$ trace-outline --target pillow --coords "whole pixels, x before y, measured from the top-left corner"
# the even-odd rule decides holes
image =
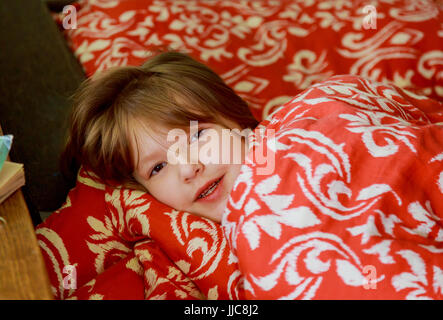
[[[105,197],[109,212],[119,235],[127,241],[134,242],[143,239],[152,239],[155,243],[177,267],[187,277],[194,283],[205,297],[209,299],[238,299],[242,297],[242,282],[235,257],[231,252],[220,224],[204,218],[182,211],[178,211],[158,201],[147,193],[130,189],[107,187]]]
[[[91,172],[81,168],[78,174],[76,187],[70,191],[65,204],[36,228],[37,238],[46,264],[54,295],[56,299],[197,299],[238,299],[242,297],[242,283],[235,258],[231,253],[220,225],[206,219],[173,209],[157,201],[147,193],[115,186],[104,185],[98,177]],[[68,280],[73,277],[76,279],[74,288]]]
[[[82,0],[78,2],[77,29],[67,29],[64,33],[70,47],[84,68],[88,76],[112,66],[125,65],[139,65],[147,59],[147,50],[154,50],[160,47],[168,47],[186,52],[212,68],[241,96],[248,102],[255,117],[262,121],[272,110],[311,85],[337,74],[352,74],[392,83],[400,87],[437,99],[443,99],[443,82],[441,38],[441,15],[439,5],[432,0],[408,1],[371,1],[325,2],[320,0],[302,1],[293,0],[277,1],[258,1],[252,0],[237,2],[220,0],[160,1],[156,0],[98,1]],[[62,21],[64,15],[58,15],[58,22]]]
[[[133,252],[131,252],[124,258],[123,258],[89,281],[81,286],[65,299],[72,300],[140,300],[145,299],[145,287],[143,279],[143,267]],[[67,285],[71,285],[68,281]]]
[[[150,240],[138,242],[134,247],[134,251],[110,267],[70,295],[68,300],[138,300],[142,299],[155,300],[200,299],[205,298],[195,286],[168,258],[158,247],[154,242]],[[144,282],[139,280],[144,278]]]
[[[35,228],[38,242],[44,257],[54,296],[57,299],[64,299],[73,294],[75,289],[70,286],[64,285],[64,280],[69,274],[69,268],[75,267],[76,279],[76,287],[79,288],[131,253],[133,245],[119,237],[113,229],[112,224],[106,213],[105,192],[105,186],[96,176],[82,168],[78,174],[76,186],[70,191],[63,206],[52,214],[42,223]]]

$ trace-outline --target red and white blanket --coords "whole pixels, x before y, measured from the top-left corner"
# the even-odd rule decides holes
[[[443,298],[443,104],[427,98],[408,93],[396,87],[353,76],[337,76],[309,88],[281,107],[260,124],[252,137],[250,152],[232,191],[221,226],[208,220],[167,207],[143,192],[106,186],[91,173],[81,169],[76,188],[71,191],[65,205],[37,228],[38,239],[47,264],[56,298],[99,299],[401,299]]]
[[[443,298],[443,104],[407,93],[394,87],[353,76],[340,76],[313,86],[280,108],[262,124],[265,130],[260,141],[256,141],[234,186],[223,222],[231,246],[239,261],[239,267],[245,281],[246,297],[254,299],[366,299]],[[268,158],[275,157],[275,169],[271,172],[257,161],[253,153],[262,154]]]

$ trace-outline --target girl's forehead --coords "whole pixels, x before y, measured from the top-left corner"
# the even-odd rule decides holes
[[[157,157],[162,157],[164,153],[166,153],[168,148],[167,141],[167,133],[163,132],[168,129],[157,125],[142,125],[134,123],[128,134],[129,146],[133,161],[134,170],[137,171],[142,170],[144,165],[148,160],[150,161]]]
[[[160,124],[153,123],[152,121],[134,121],[130,126],[132,132],[129,133],[129,139],[133,149],[139,150],[141,146],[148,146],[151,148],[158,148],[167,147],[166,140],[167,142],[167,136],[170,129],[167,127]]]

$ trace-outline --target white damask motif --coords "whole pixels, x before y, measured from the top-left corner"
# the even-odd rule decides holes
[[[260,109],[263,107],[264,99],[260,98],[257,98],[264,89],[267,88],[270,82],[265,78],[253,76],[249,74],[253,68],[243,63],[220,75],[223,80],[237,93],[244,99],[248,102],[250,108]],[[277,102],[274,100],[274,104],[268,107],[268,109],[274,106]]]
[[[105,190],[105,185],[97,175],[90,171],[87,171],[82,168],[78,172],[77,176],[77,180],[79,183],[87,185],[87,186],[101,190]],[[68,197],[69,202],[70,202],[70,198]]]
[[[220,24],[228,29],[234,35],[241,39],[245,39],[247,35],[251,33],[252,29],[257,29],[263,22],[263,18],[259,16],[252,16],[245,19],[240,15],[231,16],[231,14],[227,11],[222,11],[220,15],[221,20]]]
[[[240,209],[243,207],[245,200],[246,196],[248,195],[252,188],[254,184],[252,180],[253,174],[252,169],[248,166],[242,166],[241,171],[235,182],[233,187],[233,191],[237,190],[238,189],[243,185],[245,186],[245,189],[243,193],[242,192],[242,197],[235,202],[235,200],[231,198],[229,200],[230,204],[236,209]]]
[[[411,203],[408,207],[408,211],[414,219],[419,223],[417,227],[413,229],[405,227],[402,228],[409,233],[418,235],[424,238],[429,238],[431,232],[434,227],[439,226],[437,235],[434,240],[438,242],[443,242],[443,228],[440,227],[441,223],[440,224],[441,218],[433,212],[431,205],[429,201],[425,202],[426,209],[418,202]]]
[[[419,121],[423,124],[430,124],[431,122],[425,113],[407,102],[398,102],[403,100],[401,95],[395,87],[379,82],[365,78],[355,78],[354,80],[359,82],[363,87],[363,89],[356,88],[354,84],[349,84],[340,80],[336,80],[333,77],[328,80],[321,83],[322,84],[311,86],[321,90],[336,100],[342,101],[351,106],[354,106],[363,111],[366,110],[379,114],[378,110],[386,114],[386,116],[395,116],[397,120],[406,127],[416,128],[411,125],[411,120],[415,121]],[[409,91],[403,89],[403,92],[418,100],[426,99],[426,97],[416,95]],[[410,114],[413,112],[420,115],[418,117]]]
[[[142,235],[150,237],[150,223],[148,217],[145,213],[147,213],[152,203],[144,197],[145,193],[141,191],[115,188],[111,193],[105,193],[105,201],[112,206],[110,211],[111,215],[110,215],[113,227],[118,230],[119,234],[123,234],[125,231],[129,231],[134,237],[140,235],[139,232],[134,231],[131,222],[132,219],[137,220],[141,227]]]
[[[128,11],[124,12],[116,19],[111,17],[105,13],[100,11],[91,11],[93,12],[80,17],[77,22],[79,27],[75,29],[70,29],[69,32],[71,37],[79,36],[88,37],[94,39],[102,39],[102,40],[110,38],[114,35],[130,28],[134,23],[135,11]]]
[[[405,299],[416,300],[426,300],[433,299],[428,296],[429,285],[427,276],[426,263],[418,253],[410,250],[402,250],[397,252],[409,265],[411,272],[404,272],[392,277],[391,282],[396,291],[410,290]],[[434,279],[437,280],[434,286],[435,291],[441,290],[441,271],[438,267],[434,267],[434,273],[436,270],[438,275],[434,274]]]
[[[190,9],[195,11],[195,7],[196,3],[195,1],[184,1],[180,0],[176,1],[171,1],[155,0],[148,8],[149,11],[154,13],[155,20],[160,21],[168,21],[170,17],[170,12],[173,14],[185,11],[184,10],[183,6],[186,2],[188,4]]]
[[[112,8],[117,6],[120,2],[119,0],[86,0],[81,2],[90,5],[92,5],[97,7],[106,8]]]
[[[229,277],[228,283],[227,286],[229,288],[228,293],[230,301],[231,300],[236,300],[240,299],[239,291],[241,291],[239,289],[243,290],[243,283],[244,279],[243,276],[240,271],[236,270]],[[235,285],[236,281],[239,284]]]
[[[372,168],[353,168],[361,163],[352,162],[354,152],[361,151],[366,155],[366,148],[360,144],[360,136],[368,132],[368,136],[362,139],[368,150],[372,150],[372,156],[367,156],[369,162],[377,163],[374,157],[387,156],[397,153],[400,147],[414,160],[421,155],[417,141],[421,130],[433,123],[425,112],[412,105],[393,86],[351,77],[353,84],[346,84],[350,79],[332,79],[310,88],[277,110],[266,119],[271,127],[277,128],[275,147],[271,150],[276,153],[281,170],[263,178],[254,177],[255,164],[252,160],[242,167],[243,181],[239,184],[241,192],[230,194],[236,201],[228,203],[235,216],[227,209],[223,224],[229,231],[229,239],[240,256],[240,264],[245,272],[245,289],[253,296],[286,299],[314,299],[318,292],[325,293],[322,286],[326,276],[329,281],[332,272],[347,286],[364,286],[368,281],[361,261],[371,261],[379,273],[378,265],[384,272],[377,276],[376,283],[386,279],[383,285],[389,286],[399,293],[398,297],[411,299],[435,297],[443,291],[443,272],[438,260],[426,262],[420,254],[424,249],[436,254],[442,254],[437,242],[443,242],[443,230],[440,226],[441,218],[434,212],[430,201],[422,202],[405,198],[404,187],[391,183],[390,179],[377,181],[359,174],[360,170],[369,170],[364,174],[370,174]],[[333,115],[343,120],[340,126],[343,138],[323,132],[318,117],[326,106],[346,109]],[[265,254],[267,264],[263,271],[249,268],[248,254],[259,260]],[[342,232],[330,234],[324,219],[343,225]],[[424,159],[434,168],[435,163],[443,160],[443,152]],[[415,243],[411,235],[434,241],[437,245]],[[406,259],[407,265],[397,263],[400,258]],[[352,148],[354,140],[360,149]],[[392,274],[386,275],[387,270],[393,270]],[[255,148],[261,145],[255,141]]]
[[[77,263],[72,263],[70,260],[69,253],[67,250],[63,240],[58,233],[53,230],[49,228],[44,227],[36,230],[36,234],[39,239],[38,242],[39,246],[43,252],[47,255],[50,260],[52,264],[52,270],[56,275],[58,285],[57,287],[51,286],[53,294],[61,299],[63,299],[73,293],[75,289],[70,287],[68,293],[64,286],[63,277],[64,279],[63,271],[64,267],[70,265],[77,266]]]
[[[288,73],[283,76],[283,80],[289,82],[293,82],[296,87],[302,89],[306,89],[311,85],[327,78],[333,75],[333,71],[325,71],[328,65],[326,60],[327,52],[325,49],[318,58],[316,53],[310,50],[300,50],[294,55],[292,64],[287,67]]]
[[[141,45],[136,42],[124,37],[118,37],[113,39],[109,49],[102,51],[102,52],[95,62],[95,65],[98,66],[97,71],[102,71],[115,66],[124,66],[128,64],[128,60],[131,55],[141,58],[147,58],[150,54],[145,47]]]
[[[352,286],[363,286],[367,281],[363,273],[363,267],[358,256],[337,236],[329,233],[319,232],[314,232],[292,238],[274,253],[269,262],[271,264],[277,264],[271,273],[267,275],[258,277],[251,275],[252,281],[262,289],[268,291],[272,289],[282,281],[285,281],[294,290],[285,296],[277,297],[280,299],[310,299],[315,298],[315,295],[322,282],[323,278],[322,274],[328,272],[333,266],[335,261],[335,270],[344,284]],[[324,256],[325,252],[331,253],[335,253],[342,258],[329,259],[325,261],[320,258],[320,254]],[[303,276],[298,271],[301,266],[313,274],[309,277]],[[384,279],[384,275],[382,275],[373,281],[378,282]]]
[[[144,42],[147,36],[154,30],[154,26],[153,17],[151,16],[146,16],[144,20],[137,23],[137,24],[135,28],[128,31],[127,34],[131,36],[136,36],[140,37],[137,39],[141,42]]]
[[[246,238],[252,250],[259,248],[261,235],[260,229],[275,239],[280,239],[282,224],[293,228],[305,228],[321,223],[309,207],[302,206],[294,208],[289,208],[294,198],[294,194],[285,195],[279,194],[275,194],[276,189],[280,183],[281,179],[278,175],[274,175],[256,185],[254,191],[267,206],[272,214],[262,215],[255,215],[251,218],[247,218],[242,227],[242,232]],[[245,206],[245,213],[247,217],[255,211],[262,208],[252,197]]]
[[[112,258],[124,258],[132,249],[121,241],[118,241],[114,234],[111,221],[106,217],[104,222],[101,221],[91,216],[88,216],[87,221],[90,226],[95,232],[89,236],[89,240],[86,242],[89,249],[92,252],[96,255],[94,265],[98,274],[103,272],[105,269],[105,265],[106,259]]]
[[[173,33],[166,34],[159,41],[165,40],[173,48],[192,48],[199,52],[201,60],[206,61],[213,59],[219,61],[223,58],[232,58],[233,54],[225,49],[232,35],[241,39],[249,38],[254,32],[257,39],[257,45],[251,47],[254,51],[258,51],[259,55],[254,55],[249,48],[240,48],[237,55],[247,63],[253,65],[266,65],[281,57],[281,52],[285,51],[285,45],[280,49],[281,43],[285,41],[285,31],[280,22],[273,22],[267,25],[263,23],[263,17],[271,13],[265,9],[277,10],[281,5],[277,3],[267,3],[247,2],[239,3],[228,1],[223,1],[223,7],[232,7],[251,16],[245,18],[241,15],[232,16],[230,12],[226,10],[219,11],[217,7],[221,4],[217,1],[207,2],[203,7],[199,1],[177,1],[172,3],[168,2],[156,2],[148,9],[160,16],[156,20],[165,21],[170,18],[170,13],[181,13],[169,25],[170,31],[186,31],[183,36]],[[263,49],[268,51],[263,53]],[[210,6],[214,6],[213,10]]]
[[[286,29],[288,24],[286,21],[278,21],[267,22],[261,25],[256,31],[254,38],[256,41],[255,45],[248,47],[240,47],[237,51],[237,57],[245,63],[255,67],[260,67],[269,65],[276,62],[279,59],[284,58],[284,52],[286,51],[287,43]]]
[[[415,70],[409,69],[403,75],[398,71],[394,71],[392,79],[393,84],[401,88],[409,88],[414,87],[413,80],[412,82],[412,78],[415,74]],[[383,76],[381,80],[383,82],[388,83],[391,81],[385,76]],[[420,97],[422,99],[426,97]]]
[[[428,20],[434,18],[439,15],[439,11],[437,5],[431,1],[425,0],[407,0],[405,5],[397,8],[391,8],[388,13],[394,18],[401,21],[410,22],[419,22]]]
[[[350,32],[343,35],[342,40],[343,48],[337,48],[337,52],[343,56],[348,58],[357,59],[350,69],[350,74],[358,74],[364,77],[369,77],[374,80],[379,80],[382,69],[376,69],[377,64],[384,60],[388,60],[393,58],[398,59],[416,59],[417,55],[416,50],[412,47],[414,43],[424,36],[420,31],[412,29],[404,29],[404,24],[396,21],[392,21],[385,26],[371,37],[365,40],[365,32],[357,33]],[[390,37],[394,43],[401,40],[403,46],[396,45],[391,47],[386,47],[387,41]]]
[[[375,236],[381,236],[381,235],[378,230],[374,221],[374,216],[369,216],[366,223],[362,225],[356,226],[351,228],[347,228],[347,231],[351,233],[354,236],[362,235],[361,242],[361,244],[366,244],[370,238],[370,237]]]
[[[368,254],[372,254],[377,255],[380,262],[384,264],[394,264],[395,262],[392,256],[392,255],[389,254],[390,250],[390,245],[392,244],[393,240],[384,240],[374,245],[370,248],[361,250]]]
[[[87,217],[87,222],[93,231],[86,242],[88,249],[96,255],[94,265],[98,274],[104,271],[106,260],[112,258],[124,258],[133,249],[118,236],[124,237],[125,232],[129,231],[129,234],[134,235],[135,233],[132,228],[131,223],[133,219],[137,220],[142,227],[142,231],[149,237],[149,219],[142,213],[149,209],[150,203],[143,199],[142,200],[143,192],[139,191],[134,191],[114,189],[112,193],[105,193],[105,199],[110,208],[109,215],[105,215],[103,221],[91,216]],[[130,204],[134,206],[125,211],[122,206]]]
[[[95,58],[94,50],[95,51],[100,51],[110,46],[111,42],[110,40],[96,40],[90,43],[86,39],[77,49],[75,52],[76,55],[79,59],[81,63],[84,63],[91,60]]]
[[[274,98],[269,100],[268,101],[264,107],[262,113],[262,119],[266,119],[280,107],[289,101],[292,97],[290,96],[278,96]]]
[[[247,15],[254,15],[262,17],[269,17],[282,10],[282,5],[283,5],[281,1],[270,0],[262,1],[249,1],[227,0],[222,0],[218,2],[224,7],[229,7],[234,8],[238,11],[243,13]]]
[[[362,135],[362,140],[369,152],[374,157],[386,157],[397,153],[399,149],[399,143],[402,143],[409,148],[412,152],[417,153],[416,149],[409,139],[416,138],[416,136],[407,130],[400,130],[405,128],[412,127],[410,123],[396,117],[380,112],[369,112],[362,110],[354,114],[342,114],[338,117],[350,121],[346,128],[348,131]],[[382,137],[386,144],[382,146],[375,142],[374,136]],[[393,124],[390,120],[393,120],[397,122]],[[389,123],[385,123],[388,119]]]
[[[392,237],[393,238],[395,237],[394,233],[394,229],[396,225],[397,224],[401,224],[402,222],[403,221],[394,214],[390,214],[390,215],[384,213],[380,210],[376,209],[374,212],[378,213],[380,217],[385,234],[386,233]],[[399,201],[399,205],[401,205],[401,203],[400,199],[396,199]]]
[[[193,265],[193,270],[182,270],[191,280],[196,280],[204,278],[213,273],[219,264],[227,247],[226,239],[219,234],[214,222],[207,219],[190,222],[188,222],[190,215],[186,213],[180,216],[178,211],[174,210],[171,212],[164,212],[164,214],[171,219],[170,224],[174,234],[179,242],[184,245],[186,244],[186,252],[190,258],[193,256],[194,252],[199,251],[202,253],[203,258],[199,266]],[[199,234],[205,234],[208,238],[198,237],[192,237],[192,232],[196,230],[199,231]]]
[[[289,153],[285,157],[293,160],[301,168],[303,168],[304,174],[298,173],[296,175],[297,180],[304,195],[319,211],[337,220],[347,220],[359,215],[373,206],[383,194],[392,192],[396,197],[398,201],[400,201],[393,191],[388,185],[378,184],[374,184],[360,190],[356,197],[360,203],[352,207],[348,207],[340,202],[338,195],[342,194],[352,199],[352,190],[347,186],[351,181],[351,177],[350,170],[351,166],[348,155],[343,150],[343,144],[337,145],[330,139],[319,132],[312,131],[308,131],[301,129],[288,130],[284,133],[292,143],[296,143],[302,145],[307,145],[313,152],[321,154],[321,157],[326,157],[331,163],[321,163],[314,167],[311,159],[304,154],[298,153]],[[326,184],[321,180],[325,178],[331,173],[338,178],[331,181],[328,180],[326,194],[321,186]],[[283,135],[277,135],[279,141]]]
[[[418,62],[418,70],[421,75],[427,79],[431,79],[435,75],[436,79],[443,80],[443,51],[439,50],[432,50],[434,51],[429,51],[423,54],[420,58]],[[438,93],[443,96],[443,92]]]

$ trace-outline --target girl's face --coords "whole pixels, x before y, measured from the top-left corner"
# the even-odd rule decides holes
[[[185,138],[178,143],[176,139],[168,142],[168,130],[150,125],[146,126],[135,126],[131,141],[133,157],[136,161],[133,176],[154,197],[159,201],[177,210],[188,212],[220,222],[230,194],[243,162],[248,148],[247,141],[238,134],[218,124],[210,123],[198,123],[198,129],[183,131]],[[237,128],[241,132],[241,126],[227,120],[230,129]],[[176,152],[178,146],[188,153]],[[211,161],[206,160],[211,157]]]

